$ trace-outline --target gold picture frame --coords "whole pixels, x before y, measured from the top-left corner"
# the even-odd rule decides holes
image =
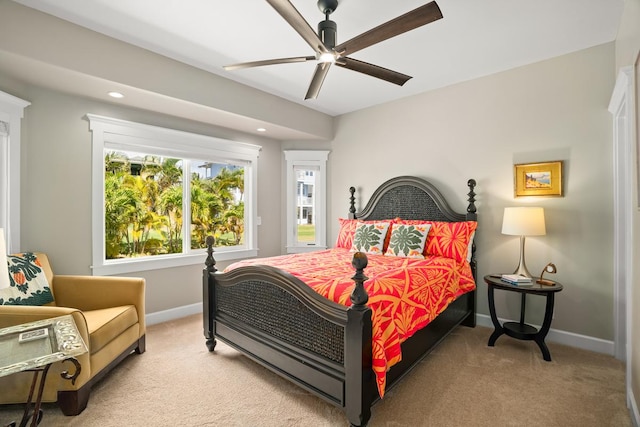
[[[553,161],[550,162],[519,164],[514,165],[515,193],[515,197],[538,196],[563,196],[562,175],[563,161]]]

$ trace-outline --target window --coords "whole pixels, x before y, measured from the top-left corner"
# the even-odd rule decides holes
[[[97,116],[88,114],[93,137],[93,274],[112,274],[201,263],[204,259],[205,240],[208,235],[216,236],[216,260],[227,260],[257,255],[256,176],[259,146]]]
[[[314,151],[296,150],[294,151],[284,151],[287,171],[287,253],[295,253],[326,249],[326,163],[329,151]]]
[[[31,103],[0,91],[0,227],[5,230],[7,253],[14,253],[20,251],[20,170],[21,120],[25,109]]]

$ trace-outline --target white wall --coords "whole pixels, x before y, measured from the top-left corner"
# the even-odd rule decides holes
[[[519,238],[500,234],[503,208],[507,206],[534,205],[546,208],[547,236],[527,238],[527,265],[531,271],[538,274],[549,261],[556,263],[559,272],[553,277],[566,287],[557,297],[553,328],[607,340],[613,340],[612,232],[613,228],[612,190],[612,120],[607,108],[615,80],[613,42],[586,50],[426,93],[403,100],[341,116],[336,123],[336,135],[331,148],[330,216],[333,242],[337,234],[337,217],[346,215],[349,185],[358,188],[358,202],[365,202],[377,186],[387,179],[399,175],[417,175],[431,180],[441,188],[456,210],[465,212],[468,177],[476,179],[479,223],[477,240],[479,275],[513,270],[518,263]],[[513,199],[513,165],[517,163],[564,160],[564,197]],[[519,294],[497,292],[498,316],[519,319]],[[528,300],[527,320],[536,325],[542,322],[544,300],[533,297]],[[486,285],[479,281],[478,308],[480,313],[488,314]]]

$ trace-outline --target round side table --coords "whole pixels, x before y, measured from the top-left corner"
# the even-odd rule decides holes
[[[559,283],[554,281],[552,286],[536,283],[537,277],[532,277],[532,283],[521,285],[514,284],[501,280],[501,275],[485,275],[484,280],[488,287],[488,300],[491,319],[495,329],[488,341],[488,346],[494,346],[495,342],[501,335],[505,334],[511,337],[522,340],[534,340],[539,347],[545,361],[551,361],[550,353],[544,341],[545,338],[549,331],[553,316],[554,302],[554,297],[556,293],[561,291],[564,287]],[[494,293],[495,289],[521,293],[521,309],[519,322],[506,322],[501,325],[496,315]],[[543,323],[539,330],[535,327],[524,323],[526,304],[526,298],[527,294],[540,295],[546,297],[546,305]]]

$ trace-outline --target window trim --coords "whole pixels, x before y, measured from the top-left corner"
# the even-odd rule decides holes
[[[92,271],[94,275],[118,274],[204,263],[206,249],[188,249],[187,253],[160,255],[139,259],[105,260],[104,222],[104,148],[109,148],[147,151],[151,154],[163,153],[163,155],[189,159],[198,158],[211,158],[226,159],[246,163],[245,172],[245,180],[252,188],[245,188],[245,244],[243,249],[216,248],[216,261],[225,261],[257,256],[257,176],[258,158],[261,147],[257,145],[233,141],[171,129],[138,123],[91,114],[86,114],[92,135]]]
[[[0,175],[0,198],[6,202],[4,206],[0,204],[0,228],[5,229],[5,234],[7,253],[15,253],[20,251],[20,192],[21,122],[24,115],[24,111],[31,103],[4,92],[0,90],[0,120],[9,124],[9,135],[0,137]]]
[[[327,207],[326,198],[327,176],[326,165],[330,151],[326,150],[283,150],[286,162],[286,185],[285,185],[287,197],[287,243],[286,247],[287,253],[301,253],[327,249],[326,226]],[[295,235],[296,237],[295,228],[297,225],[297,219],[294,214],[296,207],[296,200],[297,192],[295,168],[299,166],[311,166],[319,169],[319,176],[316,181],[314,190],[315,194],[316,210],[316,245],[303,245],[296,242]]]

